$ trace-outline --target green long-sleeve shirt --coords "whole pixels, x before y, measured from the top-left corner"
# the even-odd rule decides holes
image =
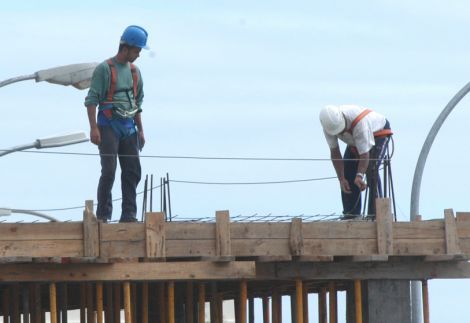
[[[138,74],[137,94],[135,99],[133,96],[133,81],[132,74],[129,63],[125,64],[118,63],[113,57],[113,61],[116,71],[117,78],[116,83],[116,90],[113,97],[113,104],[116,108],[128,111],[134,110],[134,102],[138,109],[138,113],[142,111],[141,106],[144,96],[143,87],[143,83],[140,71],[136,66],[136,70]],[[111,70],[106,60],[97,66],[92,76],[91,85],[85,100],[85,106],[99,106],[100,102],[106,101],[108,89],[109,89],[111,81]],[[121,89],[130,89],[129,93],[117,91]]]

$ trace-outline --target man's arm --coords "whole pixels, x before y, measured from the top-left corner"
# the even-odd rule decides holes
[[[368,168],[369,162],[369,152],[365,152],[367,153],[361,154],[359,156],[359,160],[358,164],[357,173],[354,181],[355,185],[359,187],[361,191],[365,190],[367,186],[367,185],[364,180],[365,174]]]
[[[100,144],[101,140],[100,132],[96,121],[96,105],[88,105],[87,107],[87,111],[90,128],[90,139],[93,144],[98,145]]]
[[[351,190],[348,182],[344,176],[344,164],[339,147],[339,146],[334,148],[330,148],[330,153],[331,159],[337,175],[338,179],[340,183],[341,190],[346,193],[351,193]]]
[[[145,139],[142,121],[141,113],[140,112],[135,115],[134,120],[137,127],[137,131],[138,133],[140,146],[139,149],[141,149],[144,147],[145,143]]]

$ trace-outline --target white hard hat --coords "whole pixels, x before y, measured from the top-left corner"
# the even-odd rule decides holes
[[[332,105],[326,105],[320,112],[320,121],[325,132],[331,135],[335,136],[339,134],[344,131],[346,126],[346,122],[343,114],[338,106]]]

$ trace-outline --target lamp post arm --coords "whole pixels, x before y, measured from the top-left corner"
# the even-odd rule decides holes
[[[11,153],[28,149],[33,148],[37,148],[37,142],[33,142],[33,143],[17,146],[4,150],[0,150],[0,157]]]
[[[13,213],[28,214],[46,219],[52,222],[60,222],[60,221],[53,217],[36,211],[31,210],[17,209],[4,208],[0,208],[0,216],[8,216],[12,214]]]
[[[26,80],[36,79],[36,74],[32,74],[28,75],[25,75],[11,78],[0,82],[0,87],[1,87],[14,83]]]

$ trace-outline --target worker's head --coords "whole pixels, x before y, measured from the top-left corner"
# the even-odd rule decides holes
[[[147,43],[148,33],[141,27],[135,25],[131,25],[126,28],[123,33],[120,40],[119,51],[124,57],[128,62],[134,62],[139,56],[140,52],[142,48],[148,49]]]
[[[339,134],[345,130],[346,126],[346,121],[342,112],[338,106],[332,105],[326,105],[320,112],[320,121],[325,132],[331,135],[335,136]]]

